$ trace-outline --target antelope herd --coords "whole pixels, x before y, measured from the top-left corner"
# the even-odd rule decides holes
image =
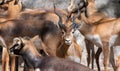
[[[114,71],[120,71],[119,67],[120,65],[120,47],[115,47],[120,45],[119,40],[120,42],[120,36],[119,38],[120,32],[120,24],[119,26],[120,19],[118,18],[111,18],[107,17],[104,13],[98,11],[95,5],[94,0],[70,0],[70,4],[67,9],[68,10],[64,10],[57,8],[56,9],[56,4],[53,4],[54,7],[50,9],[40,8],[42,9],[26,9],[28,8],[23,9],[23,6],[21,0],[2,0],[2,2],[0,2],[0,44],[3,48],[2,53],[2,71],[18,71],[19,64],[18,63],[18,57],[22,56],[24,63],[24,71],[94,71],[94,58],[96,61],[98,71],[101,71],[101,66],[99,62],[99,58],[102,51],[103,53],[104,58],[103,56],[104,71],[109,71],[109,64],[111,64],[113,68]],[[85,43],[87,54],[87,59],[86,59],[88,67],[82,64],[81,65],[82,58],[84,55],[83,50],[85,47],[83,47],[82,43],[85,42]],[[90,62],[92,59],[92,68],[93,69],[89,68]],[[96,47],[98,47],[98,51],[94,52]],[[85,38],[81,38],[81,37],[77,35],[83,35],[84,37]],[[79,41],[79,40],[83,40],[83,42],[80,42]]]

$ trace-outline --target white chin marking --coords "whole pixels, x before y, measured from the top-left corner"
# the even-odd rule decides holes
[[[66,46],[67,45],[71,45],[72,43],[73,42],[69,42],[65,41]]]
[[[42,71],[38,68],[36,68],[35,71]]]

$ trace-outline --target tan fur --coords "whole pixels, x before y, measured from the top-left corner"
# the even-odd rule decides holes
[[[118,56],[116,60],[115,58],[116,64],[116,71],[119,71],[120,63],[120,56]]]
[[[120,24],[119,26],[120,19],[110,18],[108,18],[103,14],[99,12],[98,13],[95,7],[94,1],[93,0],[89,2],[87,12],[88,10],[88,14],[90,11],[91,16],[90,14],[88,18],[86,18],[83,13],[83,16],[82,14],[80,20],[84,21],[85,25],[84,23],[82,29],[81,27],[81,31],[85,36],[88,35],[94,35],[98,34],[99,35],[101,39],[103,44],[103,49],[102,47],[104,56],[104,61],[105,71],[108,71],[109,57],[109,48],[108,43],[111,35],[116,34],[118,34],[120,31]],[[91,11],[89,10],[90,8],[91,7],[94,9],[92,10],[91,8]]]
[[[84,20],[84,22],[88,23],[92,23],[93,24],[97,22],[98,21],[100,21],[104,19],[105,18],[107,17],[101,12],[98,12],[98,11],[93,0],[88,0],[88,4],[87,9],[88,19],[85,17],[84,12],[80,14],[82,15],[80,17],[82,18],[78,18]],[[69,9],[69,7],[74,6],[74,0],[72,1],[71,2],[70,6],[68,6],[68,11]],[[72,16],[76,15],[76,13],[72,13]],[[71,10],[75,8],[74,7],[72,8],[71,9]]]
[[[38,50],[37,52],[35,46],[34,48],[35,44],[31,41],[32,40],[36,37],[33,37],[33,39],[29,40],[26,40],[22,38],[19,38],[23,41],[21,42],[25,44],[25,48],[24,46],[23,51],[24,51],[28,50],[28,46],[30,51],[32,51],[33,55],[36,56],[40,56],[38,52]]]
[[[14,5],[15,1],[16,0],[11,1],[8,5],[8,14],[9,16],[8,17],[12,18],[16,18],[16,17],[22,9],[22,7],[21,0],[19,0],[17,5]]]
[[[18,1],[18,4],[14,5],[15,1],[16,0],[13,0],[9,2],[7,6],[6,4],[4,5],[9,7],[8,8],[6,16],[1,16],[0,21],[1,22],[2,22],[12,19],[16,18],[18,14],[19,14],[22,9],[22,7],[21,0]]]
[[[77,41],[73,41],[73,42],[69,48],[67,52],[66,57],[67,58],[72,60],[73,59],[67,57],[72,56],[75,58],[79,58],[81,62],[82,56],[82,48],[75,42]],[[78,61],[78,63],[79,63],[79,62]]]
[[[120,19],[119,18],[117,19],[111,19],[107,18],[102,21],[96,23],[98,24],[95,23],[93,24],[88,24],[89,26],[88,28],[85,26],[85,23],[81,29],[82,31],[81,32],[83,31],[84,35],[88,35],[89,34],[93,35],[98,34],[100,37],[103,43],[103,49],[104,55],[105,59],[104,57],[105,68],[106,66],[105,70],[107,71],[107,67],[109,66],[107,66],[109,63],[109,50],[108,43],[110,39],[110,35],[111,36],[115,34],[118,34],[120,31],[119,27],[120,29],[120,23],[119,25]],[[87,29],[85,29],[86,27]],[[83,28],[84,30],[82,30]],[[90,26],[91,25],[91,28]],[[90,31],[87,31],[88,30]]]

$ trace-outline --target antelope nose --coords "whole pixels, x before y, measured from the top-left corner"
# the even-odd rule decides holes
[[[66,39],[65,42],[68,46],[69,45],[71,44],[71,40],[70,39]]]

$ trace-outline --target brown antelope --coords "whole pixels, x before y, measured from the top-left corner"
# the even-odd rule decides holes
[[[118,34],[120,30],[119,27],[120,27],[119,23],[120,19],[119,18],[117,19],[112,19],[106,18],[104,21],[96,22],[98,24],[90,24],[84,23],[83,26],[80,31],[85,35],[86,39],[92,40],[97,46],[102,48],[103,50],[104,57],[104,61],[105,71],[108,71],[109,57],[110,53],[109,44],[108,44],[110,39],[110,35],[111,36],[115,34],[117,35]],[[104,32],[105,31],[107,32]]]
[[[109,50],[108,45],[110,44],[108,44],[110,37],[110,35],[111,37],[113,32],[117,32],[117,33],[120,31],[114,31],[117,30],[120,30],[116,28],[118,26],[113,26],[115,25],[113,24],[118,25],[119,19],[115,19],[103,17],[105,16],[103,14],[102,17],[100,13],[98,13],[99,18],[98,16],[97,18],[97,12],[95,16],[94,15],[94,14],[89,16],[88,21],[87,23],[84,19],[84,22],[83,27],[85,28],[81,28],[81,32],[85,35],[86,38],[92,40],[97,41],[97,43],[99,42],[99,44],[97,44],[98,47],[103,47],[102,50],[103,48],[104,57],[104,61],[105,71],[108,71],[109,57]],[[99,49],[97,53],[98,55],[99,56],[101,52],[101,49]],[[105,33],[101,32],[103,31],[108,31]],[[110,30],[113,28],[112,27],[115,29],[116,30]],[[97,61],[98,62],[100,60],[97,60]],[[95,44],[96,44],[96,42],[94,42]],[[97,57],[98,59],[99,59],[99,57]],[[97,69],[100,70],[100,68]],[[92,20],[90,19],[94,19]],[[95,22],[94,20],[95,19]],[[95,35],[96,34],[98,35]]]
[[[21,0],[15,1],[17,0],[12,0],[7,3],[9,4],[6,4],[6,3],[2,5],[4,9],[4,5],[6,9],[6,7],[9,9],[5,10],[8,12],[4,15],[4,14],[0,16],[0,22],[4,22],[4,21],[16,18],[19,13],[20,13],[22,9],[22,5]],[[5,11],[1,12],[4,13],[4,12]]]
[[[24,11],[19,14],[19,15],[20,16],[15,19],[10,20],[3,22],[0,23],[0,34],[4,39],[7,46],[3,51],[4,52],[8,50],[6,49],[10,47],[12,39],[17,36],[25,36],[32,37],[36,35],[39,35],[42,40],[43,41],[46,46],[47,44],[48,49],[47,50],[49,51],[47,51],[49,55],[55,56],[64,57],[64,55],[60,53],[58,54],[57,50],[61,50],[61,49],[55,49],[61,47],[63,46],[67,48],[61,48],[65,50],[63,51],[66,52],[68,48],[72,41],[70,40],[71,38],[71,36],[69,40],[68,38],[69,36],[65,39],[67,34],[68,35],[73,35],[74,31],[78,29],[80,25],[75,23],[71,21],[66,21],[63,16],[65,16],[64,12],[60,11],[62,10],[57,10],[62,14],[62,18],[58,13],[54,13],[53,11],[46,10],[42,10],[42,12],[39,10],[31,10],[29,11]],[[4,58],[4,60],[3,61],[7,63],[9,62],[9,56],[7,57],[8,59]],[[61,23],[72,23],[71,25],[69,24],[65,25]],[[14,66],[12,66],[12,70],[10,71],[14,71]],[[15,59],[13,57],[12,61],[14,62]],[[74,18],[73,19],[77,18],[77,16]],[[65,42],[61,42],[61,40],[63,41]],[[6,34],[7,31],[7,36]],[[5,69],[7,68],[2,68]],[[5,52],[7,53],[9,52]],[[51,41],[48,41],[49,40]],[[66,45],[63,45],[64,44]]]
[[[34,44],[33,43],[32,44],[30,40],[26,40],[21,38],[14,38],[13,45],[10,49],[10,53],[18,55],[21,55],[23,58],[25,62],[30,69],[34,69],[36,71],[51,71],[49,70],[56,71],[76,71],[74,70],[79,71],[95,71],[93,70],[92,70],[89,68],[80,64],[78,64],[78,63],[67,60],[62,59],[54,57],[46,56],[47,57],[42,57],[35,48]]]
[[[81,1],[79,0],[80,2],[78,2],[74,0],[71,0],[71,3],[70,6],[68,7],[68,10],[72,15],[75,15],[77,11],[73,13],[74,10],[78,10],[79,9],[82,10],[80,18],[77,19],[81,19],[84,20],[85,22],[88,23],[88,22],[94,22],[100,20],[102,17],[99,18],[99,16],[98,15],[100,15],[101,13],[97,13],[97,10],[93,0],[85,1],[83,0]],[[87,52],[88,52],[88,58],[87,58],[87,61],[88,61],[88,67],[90,63],[90,50],[95,48],[92,48],[92,45],[94,47],[94,44],[88,40],[89,40],[85,39],[86,40],[86,45],[88,45],[86,46],[87,47]],[[86,13],[89,16],[86,18],[84,14],[82,14],[82,13]],[[92,68],[95,68],[93,67],[94,58],[92,59]],[[92,57],[94,57],[95,56],[94,53],[92,53]],[[98,19],[94,18],[94,17],[98,17]],[[90,16],[90,15],[93,15],[93,16]],[[91,51],[94,52],[94,50]],[[76,3],[78,3],[77,5]],[[82,3],[84,4],[82,5]],[[87,3],[86,5],[85,3]],[[89,18],[88,20],[87,18]],[[78,6],[78,5],[80,5]],[[79,7],[81,7],[79,8]],[[82,9],[82,8],[84,8]],[[85,10],[87,10],[85,11]],[[93,17],[93,16],[95,16]],[[93,21],[93,20],[95,20]],[[80,4],[81,4],[81,5]],[[88,5],[87,5],[88,4]],[[80,9],[81,8],[81,9]],[[91,17],[92,17],[92,18]],[[91,47],[91,48],[90,47]]]

